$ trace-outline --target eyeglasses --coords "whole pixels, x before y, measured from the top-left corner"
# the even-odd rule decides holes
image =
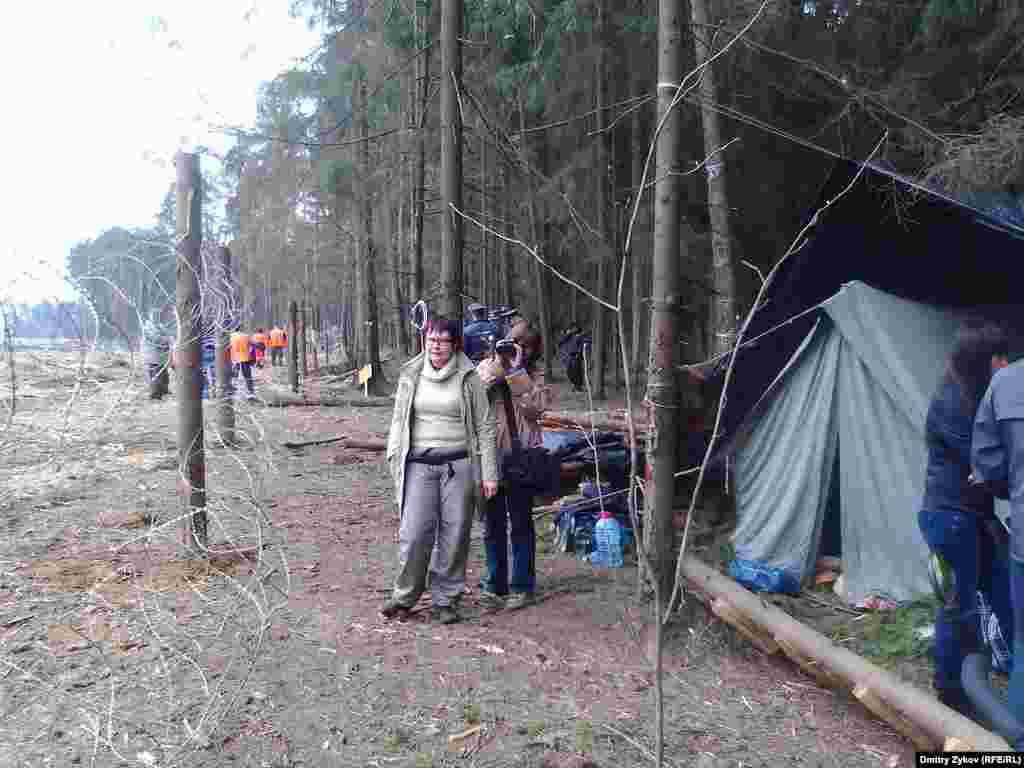
[[[427,337],[426,342],[429,345],[440,346],[442,347],[451,345],[454,341],[450,338],[439,338]]]

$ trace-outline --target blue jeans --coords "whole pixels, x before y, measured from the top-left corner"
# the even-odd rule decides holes
[[[534,593],[536,586],[535,564],[536,552],[536,537],[532,514],[532,499],[517,494],[513,491],[503,489],[493,498],[486,501],[484,516],[484,541],[487,564],[487,575],[483,583],[484,590],[503,596],[509,593]],[[511,580],[509,572],[509,536],[511,540]]]
[[[965,655],[980,649],[981,641],[977,595],[979,584],[979,541],[983,534],[977,517],[969,512],[949,509],[933,510],[924,509],[919,512],[919,526],[930,549],[943,557],[952,567],[956,580],[956,590],[937,611],[935,626],[935,673],[934,684],[936,689],[961,689],[961,669]],[[991,568],[990,588],[986,591],[1007,643],[1016,650],[1014,638],[1024,638],[1019,631],[1014,633],[1008,566],[1004,559],[992,553],[986,556]],[[1024,665],[1014,663],[1014,674],[1024,673]]]
[[[254,387],[252,375],[252,362],[241,362],[239,363],[235,364],[235,376],[239,371],[243,375],[249,395],[254,395]]]
[[[1017,719],[1024,723],[1024,563],[1011,558],[1010,563],[1011,593],[1014,608],[1013,641],[1011,646],[1013,650],[1014,662],[1010,678],[1008,694],[1008,703],[1012,712]],[[1020,750],[1024,745],[1018,743],[1015,748]]]

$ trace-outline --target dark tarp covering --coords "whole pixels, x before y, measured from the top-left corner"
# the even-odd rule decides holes
[[[831,297],[847,282],[860,281],[891,294],[919,302],[953,307],[1024,305],[1024,230],[879,169],[869,167],[839,201],[822,214],[802,245],[780,269],[745,337],[749,340]],[[807,336],[819,316],[812,311],[739,352],[723,420],[726,449],[735,430]],[[814,211],[838,196],[862,167],[856,163],[843,161],[833,172]],[[999,319],[1024,332],[1024,317],[1002,306]],[[716,375],[721,376],[725,366],[719,365]]]

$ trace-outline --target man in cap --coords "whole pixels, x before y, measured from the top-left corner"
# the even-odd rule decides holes
[[[476,364],[490,355],[492,341],[499,339],[500,329],[496,323],[488,319],[486,306],[479,303],[469,304],[468,311],[470,322],[465,325],[463,331],[463,348],[466,355]]]

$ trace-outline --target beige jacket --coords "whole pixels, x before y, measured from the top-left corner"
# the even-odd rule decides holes
[[[462,388],[462,414],[469,446],[469,454],[477,476],[483,481],[497,481],[496,438],[495,414],[471,360],[461,352],[458,352],[458,369],[455,376],[459,378]],[[395,396],[396,400],[388,440],[386,457],[396,490],[396,501],[400,509],[403,505],[406,462],[411,446],[412,408],[425,359],[422,353],[401,367]],[[477,486],[476,504],[482,502],[482,490]]]
[[[479,374],[486,387],[490,385],[500,377],[504,377],[509,385],[520,443],[524,447],[535,447],[543,445],[543,431],[538,421],[545,410],[550,409],[553,400],[551,389],[546,383],[546,378],[543,370],[537,369],[531,374],[522,369],[512,372],[506,371],[498,358],[481,361],[477,368]],[[499,450],[507,450],[511,448],[511,438],[506,411],[502,399],[496,397],[493,405],[497,423],[497,445]]]

